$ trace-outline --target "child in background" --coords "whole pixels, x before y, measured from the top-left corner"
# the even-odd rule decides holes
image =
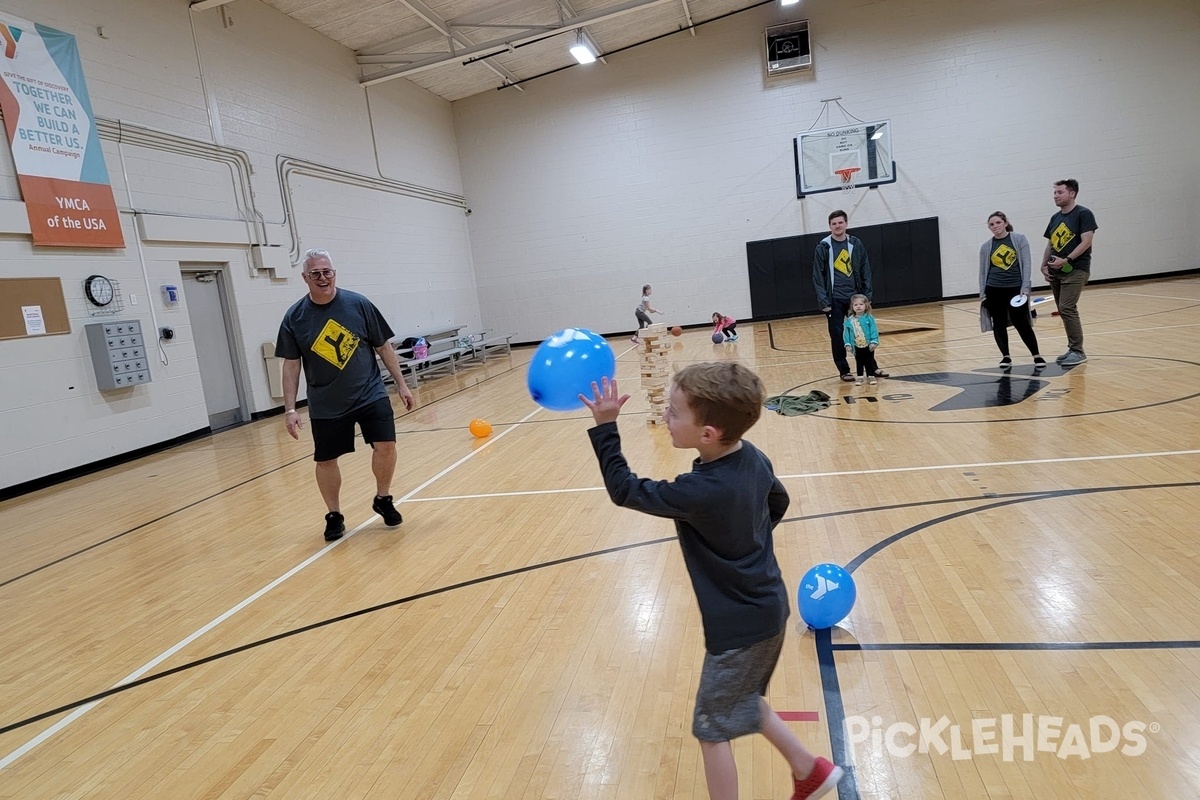
[[[793,778],[793,800],[817,799],[832,790],[844,775],[842,769],[808,751],[765,700],[767,686],[782,651],[789,608],[788,594],[773,548],[773,530],[788,508],[789,498],[766,456],[741,436],[759,419],[765,395],[759,376],[736,361],[690,365],[675,374],[664,416],[674,447],[699,451],[691,471],[666,482],[641,478],[631,472],[622,453],[616,420],[629,395],[620,395],[615,380],[592,385],[593,398],[578,395],[592,412],[596,425],[588,431],[610,499],[619,506],[674,520],[678,539],[700,610],[706,645],[691,732],[699,740],[709,795],[714,800],[737,800],[737,767],[730,740],[759,732],[787,759]]]
[[[712,319],[714,326],[713,334],[723,334],[726,341],[737,341],[738,337],[736,330],[737,321],[735,318],[724,316],[718,312],[713,312]]]
[[[638,332],[631,337],[631,341],[636,344],[640,342],[638,334],[643,328],[652,324],[649,313],[662,313],[650,304],[650,296],[652,292],[652,286],[646,283],[642,290],[642,298],[640,303],[635,309],[635,315],[639,324]]]
[[[874,353],[879,343],[879,336],[875,320],[871,313],[870,301],[864,294],[856,294],[851,297],[849,304],[849,312],[844,323],[843,337],[847,356],[853,353],[856,367],[855,385],[862,385],[865,373],[871,386],[876,384],[878,370]]]

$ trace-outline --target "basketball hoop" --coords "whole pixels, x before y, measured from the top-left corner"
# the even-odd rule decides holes
[[[841,187],[843,191],[851,191],[854,187],[853,176],[860,171],[860,167],[848,167],[835,170],[834,171],[841,179],[842,183]]]

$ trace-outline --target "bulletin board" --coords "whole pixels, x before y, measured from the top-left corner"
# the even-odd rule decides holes
[[[61,278],[50,278],[0,278],[0,339],[24,338],[43,334],[29,333],[24,308],[36,307],[40,312],[39,316],[46,335],[71,333]]]

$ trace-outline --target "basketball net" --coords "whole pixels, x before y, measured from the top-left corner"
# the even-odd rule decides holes
[[[851,191],[854,187],[854,175],[861,169],[857,167],[840,168],[834,171],[841,179],[842,183],[841,188],[844,191]]]

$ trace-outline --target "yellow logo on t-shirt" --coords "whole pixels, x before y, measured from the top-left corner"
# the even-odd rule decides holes
[[[849,249],[843,249],[837,256],[834,261],[834,269],[846,276],[851,276],[851,262]]]
[[[360,338],[331,318],[325,325],[311,347],[312,352],[342,370],[355,352],[360,342]]]
[[[995,267],[1002,270],[1009,270],[1017,261],[1017,253],[1013,248],[1006,244],[1001,244],[996,248],[991,257],[991,264]]]
[[[868,346],[868,343],[864,331],[860,322],[856,317],[851,319],[852,324],[854,343],[857,348],[864,348]]]
[[[1061,222],[1059,226],[1052,232],[1050,239],[1052,249],[1056,252],[1062,252],[1075,237],[1075,233],[1068,227],[1065,222]]]

